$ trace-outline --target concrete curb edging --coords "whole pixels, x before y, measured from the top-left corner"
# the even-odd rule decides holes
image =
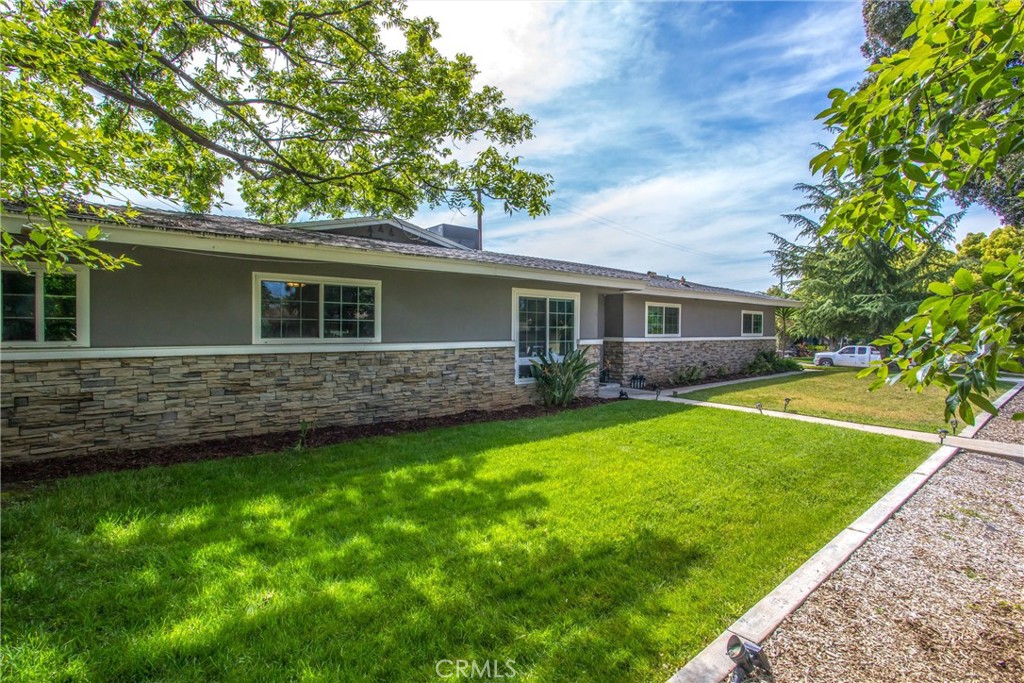
[[[734,634],[746,640],[760,644],[827,579],[879,528],[890,519],[909,498],[916,492],[961,449],[956,446],[942,446],[909,475],[875,503],[856,520],[836,536],[722,633],[669,679],[668,683],[717,683],[729,675],[734,665],[726,654],[726,640]],[[996,400],[993,404],[999,409],[1024,387],[1024,382],[1019,382]],[[960,434],[964,438],[972,438],[992,416],[986,414],[980,417],[975,425],[967,428]]]

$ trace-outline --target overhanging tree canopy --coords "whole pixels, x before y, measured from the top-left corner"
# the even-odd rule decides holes
[[[811,160],[812,171],[857,177],[857,189],[829,210],[821,229],[841,236],[847,244],[865,240],[910,244],[930,242],[927,226],[940,215],[929,200],[942,191],[958,192],[974,181],[1005,177],[1015,186],[1024,166],[1024,69],[1019,62],[1024,51],[1024,7],[1021,0],[934,2],[918,0],[910,4],[916,18],[904,34],[913,44],[869,67],[872,77],[856,90],[830,92],[832,106],[819,116],[839,132],[834,145]],[[961,268],[951,284],[939,281],[930,285],[931,296],[883,342],[894,348],[899,370],[891,375],[887,365],[878,366],[879,381],[901,381],[914,387],[935,382],[948,388],[947,416],[955,412],[972,422],[975,407],[993,410],[985,395],[994,391],[999,371],[1024,372],[1024,265],[1018,253],[985,265],[979,277]]]
[[[406,17],[404,3],[388,0],[270,0],[257,3],[208,0],[173,2],[45,2],[29,0],[5,6],[1,22],[0,60],[4,74],[0,120],[4,160],[1,199],[18,202],[45,219],[37,227],[40,238],[23,246],[6,239],[5,258],[48,258],[48,250],[75,244],[73,235],[61,234],[60,211],[69,198],[102,194],[113,185],[177,201],[190,210],[205,211],[218,204],[225,179],[237,175],[248,210],[261,219],[282,223],[302,212],[337,217],[349,212],[408,216],[421,205],[476,206],[476,192],[503,201],[505,211],[547,212],[551,178],[523,170],[508,148],[531,137],[533,120],[508,108],[499,89],[472,86],[477,72],[469,56],[444,57],[433,47],[439,28],[433,20]],[[465,152],[472,140],[478,152]]]

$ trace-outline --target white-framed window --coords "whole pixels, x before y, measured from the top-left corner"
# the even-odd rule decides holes
[[[764,327],[763,325],[764,313],[753,311],[742,311],[741,336],[763,336]]]
[[[579,316],[580,296],[578,292],[560,292],[541,290],[513,289],[513,316],[512,327],[516,350],[515,382],[520,383],[534,382],[531,359],[536,359],[550,352],[557,358],[562,357],[577,347],[579,336]]]
[[[83,266],[70,266],[67,272],[47,274],[40,268],[32,268],[28,274],[6,266],[0,273],[0,298],[2,302],[2,341],[3,347],[81,347],[89,345],[88,282],[88,269]]]
[[[328,343],[379,342],[381,338],[380,305],[381,281],[344,279],[313,276],[266,273],[254,273],[254,314],[253,343],[323,342]]]
[[[677,304],[670,304],[650,302],[646,302],[646,337],[678,337],[681,333],[680,323],[681,313],[681,306]]]

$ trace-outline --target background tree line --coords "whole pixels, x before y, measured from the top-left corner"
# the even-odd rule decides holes
[[[811,170],[821,178],[819,184],[800,186],[809,200],[788,218],[797,230],[793,240],[775,234],[775,269],[786,291],[806,301],[789,325],[795,332],[874,337],[891,352],[890,362],[873,369],[877,384],[900,382],[912,387],[938,383],[947,389],[947,418],[956,413],[971,423],[976,409],[995,410],[986,396],[993,394],[1000,372],[1024,372],[1024,269],[1020,225],[1024,215],[1024,66],[1024,7],[1021,0],[990,0],[941,3],[864,0],[866,40],[862,50],[872,61],[863,81],[849,91],[837,88],[828,94],[832,104],[818,116],[836,139],[811,159]],[[987,235],[971,234],[953,251],[951,243],[960,214],[943,214],[946,196],[962,208],[978,202],[993,211],[1005,225]]]

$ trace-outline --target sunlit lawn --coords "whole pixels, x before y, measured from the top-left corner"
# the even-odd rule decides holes
[[[924,459],[931,445],[808,424],[644,401],[628,401],[531,420],[473,425],[355,442],[300,454],[287,453],[65,480],[42,489],[5,494],[2,519],[2,672],[4,681],[277,681],[436,681],[435,664],[441,659],[514,660],[517,681],[662,681]]]
[[[885,386],[873,391],[868,390],[872,378],[857,379],[859,368],[830,368],[809,370],[799,375],[762,380],[686,393],[684,398],[752,407],[761,402],[765,409],[784,410],[784,398],[792,398],[788,408],[789,412],[848,421],[932,432],[945,426],[944,413],[945,390],[937,386],[928,387],[923,393],[918,393],[901,385]],[[1002,392],[1012,387],[1013,383],[1000,383]]]

